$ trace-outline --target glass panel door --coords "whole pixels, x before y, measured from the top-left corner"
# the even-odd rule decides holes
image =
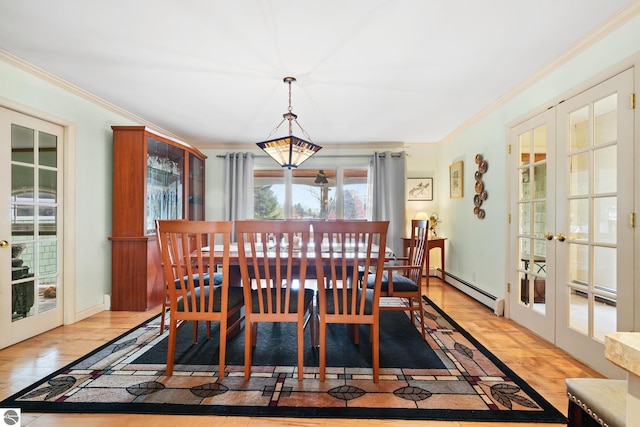
[[[557,175],[566,177],[566,184],[557,186],[557,206],[561,208],[556,230],[558,302],[557,333],[557,344],[578,358],[606,375],[615,376],[620,372],[604,358],[604,338],[606,333],[633,329],[633,257],[627,257],[626,253],[633,253],[633,229],[627,218],[633,213],[633,111],[627,103],[633,86],[633,73],[630,69],[559,105],[558,110],[558,130],[563,137],[562,151],[558,151]]]
[[[11,267],[1,270],[11,273],[0,276],[0,287],[3,296],[0,324],[3,331],[0,347],[12,344],[62,324],[61,235],[62,194],[61,153],[62,129],[58,126],[6,110],[0,110],[0,131],[3,141],[0,145],[7,152],[1,157],[4,163],[0,168],[8,172],[8,176],[3,176],[0,192],[5,200],[9,200],[8,217],[0,216],[0,239],[10,250],[2,253],[2,264]]]
[[[511,252],[510,266],[512,267],[509,312],[510,317],[532,330],[537,334],[551,341],[554,339],[554,320],[555,308],[553,246],[549,244],[548,231],[554,227],[554,194],[553,190],[554,172],[553,164],[555,145],[554,132],[555,124],[553,111],[548,111],[512,129],[511,135],[513,163],[512,196],[515,219],[512,223],[512,235],[516,236],[515,242],[516,246]]]

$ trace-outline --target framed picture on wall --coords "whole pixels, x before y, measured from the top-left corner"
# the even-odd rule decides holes
[[[450,198],[463,198],[463,161],[459,161],[450,165],[449,169],[450,175]]]
[[[406,185],[407,201],[433,201],[433,178],[408,178]]]

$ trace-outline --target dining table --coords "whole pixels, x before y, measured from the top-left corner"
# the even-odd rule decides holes
[[[229,247],[229,286],[242,286],[240,267],[240,263],[237,243],[231,243]],[[313,242],[310,242],[307,251],[308,264],[306,278],[311,279],[317,279],[315,262],[314,262],[316,254]],[[213,244],[215,259],[222,259],[224,248],[222,244]],[[296,264],[295,260],[301,260],[302,248],[294,248],[293,252],[294,267]],[[328,245],[322,245],[322,252],[323,259],[330,260],[330,249]],[[275,258],[268,255],[275,254],[275,245],[267,248],[266,256],[275,263]],[[384,254],[386,259],[395,257],[391,248],[385,247]],[[239,327],[226,334],[229,339],[241,332]],[[380,250],[378,245],[372,244],[372,254],[379,254]],[[207,253],[212,249],[209,245],[202,248],[203,255]],[[346,246],[347,252],[355,254],[355,250],[351,250],[348,244]],[[215,272],[221,272],[222,266],[217,264]],[[285,243],[280,249],[283,250],[289,250]],[[334,253],[342,249],[337,246],[334,246]],[[265,252],[260,252],[263,257]],[[209,257],[203,256],[203,260]],[[251,247],[247,244],[247,248]]]
[[[239,264],[238,243],[231,243],[229,247],[229,286],[242,286]],[[312,279],[316,278],[315,258],[316,252],[312,241],[307,248],[307,254],[308,264],[306,277]],[[300,260],[303,249],[294,247],[293,252],[294,267],[297,263],[296,260]],[[329,245],[322,244],[322,257],[328,262],[330,258]],[[214,251],[216,258],[221,257],[225,247],[219,243],[214,246]],[[275,245],[267,248],[266,254],[269,259],[273,259],[270,254],[274,255],[276,250]],[[385,258],[393,258],[393,252],[389,247],[385,247],[384,254]],[[372,243],[372,254],[379,254],[380,252],[378,245]],[[354,247],[347,244],[345,246],[348,253],[356,253]],[[339,252],[342,248],[334,244],[334,253]],[[288,250],[288,245],[282,244],[280,250],[283,251]],[[210,246],[206,246],[202,248],[203,253],[210,251]],[[218,264],[215,271],[221,273],[222,266]],[[264,252],[260,252],[261,256],[264,256]],[[246,248],[249,248],[249,244],[246,244]]]

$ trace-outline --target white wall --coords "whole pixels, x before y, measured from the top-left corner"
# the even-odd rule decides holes
[[[73,227],[75,235],[73,269],[65,280],[75,282],[71,287],[75,293],[75,306],[71,310],[74,318],[81,317],[83,313],[102,309],[104,295],[111,292],[111,257],[109,237],[111,233],[112,155],[112,134],[110,126],[135,124],[129,120],[59,87],[5,62],[0,61],[0,105],[65,125],[72,125],[75,129],[75,148],[71,155],[72,164],[68,170],[76,173],[72,180],[72,191],[65,192],[65,202],[71,205],[66,217],[74,219],[73,223],[65,223],[65,227]]]
[[[608,36],[564,64],[506,103],[445,142],[440,151],[441,166],[439,183],[445,187],[441,188],[440,215],[444,220],[440,228],[447,238],[447,272],[473,284],[499,298],[504,298],[506,293],[506,250],[508,206],[506,181],[507,149],[507,128],[533,112],[538,112],[586,88],[593,80],[622,69],[621,62],[629,63],[640,50],[640,17],[636,16]],[[476,166],[474,159],[476,153],[481,153],[490,165],[482,180],[489,196],[482,206],[486,211],[485,220],[479,220],[473,215],[474,173]],[[450,199],[448,195],[447,170],[447,165],[459,160],[464,160],[464,199]]]

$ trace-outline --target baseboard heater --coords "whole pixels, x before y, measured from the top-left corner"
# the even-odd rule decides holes
[[[442,269],[438,268],[436,270],[436,276],[441,278],[448,284],[452,286],[476,300],[490,309],[498,316],[504,316],[504,300],[499,298],[449,273],[446,273],[446,278],[442,276]]]

